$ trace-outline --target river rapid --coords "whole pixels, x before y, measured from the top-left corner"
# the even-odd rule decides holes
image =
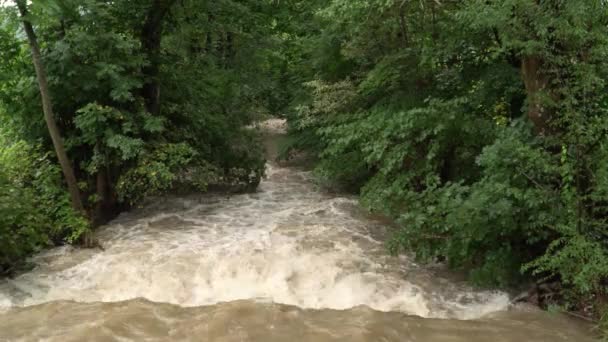
[[[267,165],[267,176],[256,193],[236,195],[205,195],[158,198],[141,208],[121,215],[96,234],[106,250],[81,250],[66,246],[44,252],[33,259],[37,268],[11,279],[0,281],[0,341],[381,341],[426,342],[523,342],[592,341],[590,326],[563,316],[523,306],[512,307],[506,293],[474,290],[436,266],[418,265],[406,256],[392,257],[387,254],[385,243],[390,228],[381,222],[368,217],[358,206],[355,198],[326,193],[316,188],[308,171],[294,167],[282,167],[272,162]],[[269,155],[274,155],[274,143],[283,123],[275,120],[261,126],[267,131]]]

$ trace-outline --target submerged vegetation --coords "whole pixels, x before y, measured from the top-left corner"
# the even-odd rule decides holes
[[[148,197],[176,189],[204,191],[212,187],[246,190],[254,188],[263,176],[264,162],[258,137],[245,126],[266,115],[285,115],[289,122],[289,135],[282,158],[304,151],[315,157],[317,179],[324,185],[359,194],[366,209],[392,218],[399,226],[388,246],[393,253],[409,252],[424,261],[444,261],[451,267],[467,271],[472,281],[482,286],[507,287],[530,283],[552,286],[552,293],[541,294],[540,305],[556,305],[600,319],[608,306],[608,96],[608,3],[595,0],[562,1],[506,0],[419,1],[407,0],[223,0],[219,1],[173,0],[49,0],[7,3],[0,11],[0,273],[7,273],[34,252],[52,244],[84,242],[91,228]]]

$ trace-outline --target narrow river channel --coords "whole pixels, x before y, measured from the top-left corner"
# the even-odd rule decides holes
[[[266,177],[256,193],[230,196],[206,195],[158,199],[142,208],[123,214],[97,234],[106,250],[81,250],[65,247],[50,250],[35,257],[36,269],[0,283],[0,341],[144,341],[293,341],[514,342],[592,341],[589,326],[566,317],[524,307],[510,308],[508,295],[498,292],[477,291],[443,273],[440,268],[419,265],[405,257],[389,257],[384,243],[388,228],[359,209],[355,198],[327,194],[315,187],[309,172],[295,167],[282,167],[270,162]]]

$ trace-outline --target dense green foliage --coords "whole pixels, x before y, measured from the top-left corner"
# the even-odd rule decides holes
[[[561,282],[568,309],[590,304],[596,313],[604,309],[608,281],[607,162],[608,104],[606,100],[608,72],[608,9],[603,1],[466,0],[457,2],[392,0],[386,1],[335,0],[308,7],[316,29],[295,39],[303,43],[292,52],[290,72],[303,78],[304,86],[294,98],[290,118],[291,140],[284,153],[297,149],[308,149],[318,157],[316,172],[322,182],[361,193],[361,202],[368,208],[397,220],[400,227],[390,245],[393,252],[410,251],[423,260],[445,259],[451,267],[469,270],[472,280],[485,285],[513,285],[524,277]],[[303,65],[310,65],[308,73],[301,73]]]
[[[144,198],[178,188],[185,191],[204,191],[212,187],[240,191],[254,189],[265,171],[261,147],[254,132],[245,127],[253,121],[277,109],[281,100],[275,94],[280,82],[274,66],[280,62],[272,3],[253,1],[156,1],[52,0],[27,3],[27,20],[33,24],[48,80],[55,118],[80,188],[88,221],[94,225],[102,223],[116,213],[138,203]],[[9,2],[0,11],[0,126],[3,135],[0,147],[0,209],[0,268],[7,269],[33,252],[52,243],[75,242],[90,224],[71,208],[42,113],[41,99],[30,50],[16,6]]]
[[[25,257],[41,248],[63,240],[73,242],[88,229],[88,223],[71,209],[69,197],[61,185],[61,174],[57,165],[52,162],[48,154],[43,152],[40,147],[31,145],[22,140],[16,140],[0,131],[0,198],[0,275],[12,271],[12,267]]]

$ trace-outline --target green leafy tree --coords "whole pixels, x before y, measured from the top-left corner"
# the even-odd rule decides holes
[[[301,94],[289,115],[291,139],[285,150],[306,149],[318,158],[316,173],[325,184],[338,185],[361,194],[361,202],[369,209],[395,219],[399,226],[390,245],[393,252],[408,251],[423,260],[446,260],[451,267],[468,270],[472,280],[484,285],[504,286],[535,278],[539,281],[558,281],[562,287],[562,303],[569,311],[592,305],[598,317],[606,297],[608,249],[604,187],[606,120],[606,55],[608,51],[606,3],[599,1],[470,0],[457,2],[421,1],[357,1],[335,0],[307,9],[318,29],[296,39],[303,46],[295,56],[308,59],[314,70],[297,91]]]
[[[68,181],[72,193],[80,193],[82,205],[93,226],[101,225],[119,212],[138,204],[146,197],[179,190],[204,191],[213,187],[245,192],[256,187],[264,173],[264,158],[255,133],[246,127],[253,121],[273,111],[271,101],[266,99],[279,87],[274,66],[280,59],[275,50],[280,44],[272,15],[274,6],[271,2],[224,0],[220,2],[202,1],[158,1],[53,0],[49,1],[20,2],[23,16],[12,2],[0,8],[0,80],[0,122],[16,140],[36,148],[51,163],[56,159],[47,157],[47,152],[56,150],[57,142],[63,142],[65,154],[55,153]],[[75,225],[47,241],[58,243],[76,241],[70,237],[79,230]],[[36,248],[22,248],[23,253],[5,263],[15,264],[47,243],[35,243]],[[55,120],[52,140],[41,114]],[[34,37],[35,67],[30,61],[28,37]],[[46,87],[41,91],[34,75],[43,76],[46,71]],[[5,188],[26,190],[9,178]],[[47,225],[32,223],[37,232],[45,232]],[[51,208],[64,211],[63,201]],[[30,175],[36,171],[33,166],[23,172]],[[17,219],[7,225],[13,227],[21,222]],[[53,94],[52,111],[48,94]]]
[[[71,162],[66,153],[61,135],[54,116],[52,100],[47,80],[45,67],[43,63],[37,38],[29,18],[26,1],[20,0],[17,4],[23,22],[23,26],[26,33],[31,50],[33,62],[36,72],[37,80],[41,96],[44,115],[44,119],[47,125],[50,137],[53,142],[54,148],[65,178],[72,201],[72,205],[76,211],[84,212],[84,209],[76,179]]]

